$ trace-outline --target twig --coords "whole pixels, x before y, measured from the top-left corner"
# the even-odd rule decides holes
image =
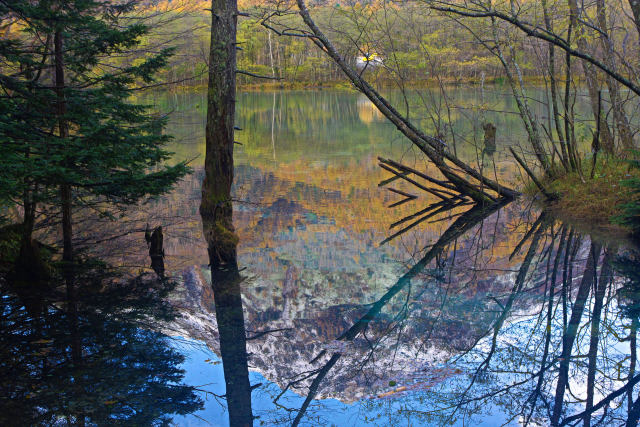
[[[558,197],[546,190],[536,177],[535,175],[522,159],[516,154],[512,147],[509,147],[509,149],[517,162],[518,162],[530,177],[534,183],[547,199],[552,200],[556,199]]]

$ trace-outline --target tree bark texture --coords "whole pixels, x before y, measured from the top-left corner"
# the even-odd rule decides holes
[[[253,418],[251,406],[251,390],[248,373],[246,342],[240,285],[241,279],[237,266],[237,237],[233,226],[231,189],[233,180],[234,117],[235,113],[237,4],[237,0],[212,0],[211,6],[212,16],[207,108],[205,172],[200,209],[203,225],[203,233],[208,245],[209,257],[223,364],[230,426],[253,426]]]
[[[598,102],[599,83],[598,82],[596,72],[593,65],[585,61],[581,61],[589,94],[590,103],[595,118],[599,117]],[[577,0],[568,0],[571,25],[576,33],[575,40],[580,51],[587,53],[592,51],[587,41],[586,36],[582,27],[578,20],[580,15]],[[604,150],[612,154],[615,150],[613,136],[604,115],[600,118],[601,139]]]
[[[234,135],[236,51],[237,5],[236,0],[212,0],[212,13],[211,42],[209,60],[209,76],[207,106],[205,176],[203,184],[200,212],[203,220],[203,228],[208,245],[210,263],[213,268],[236,262],[236,249],[237,239],[232,221],[231,187],[233,180],[233,155]]]

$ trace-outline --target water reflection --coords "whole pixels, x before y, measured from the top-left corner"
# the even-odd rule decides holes
[[[249,380],[246,346],[246,337],[240,285],[242,279],[236,265],[212,272],[212,281],[214,292],[216,317],[219,335],[220,355],[222,359],[226,386],[226,398],[228,405],[230,425],[235,426],[249,426],[253,424],[253,417],[251,403],[251,386]]]
[[[87,261],[75,268],[75,292],[69,292],[62,279],[54,272],[51,278],[39,286],[17,279],[15,274],[2,274],[0,281],[2,319],[0,323],[0,425],[158,425],[168,423],[172,414],[187,414],[202,408],[202,403],[194,389],[181,383],[183,372],[179,366],[185,358],[172,347],[167,337],[158,331],[161,325],[172,321],[175,313],[165,300],[174,283],[147,275],[126,280],[99,262]]]
[[[270,395],[271,409],[261,413],[261,420],[295,425],[336,419],[329,398],[344,402],[343,409],[355,424],[392,423],[423,425],[459,424],[463,425],[515,423],[524,425],[625,424],[634,426],[640,414],[640,401],[637,397],[636,348],[640,293],[637,255],[629,243],[598,241],[546,213],[518,203],[441,211],[433,220],[449,220],[449,225],[435,240],[422,242],[423,251],[413,253],[413,262],[383,294],[366,303],[330,307],[322,306],[305,316],[286,314],[287,306],[311,297],[296,278],[300,273],[292,263],[285,261],[281,303],[256,302],[258,286],[245,285],[245,327],[266,331],[244,342],[239,276],[233,273],[228,297],[221,288],[216,303],[222,360],[234,381],[227,381],[227,391],[240,391],[243,412],[250,406],[247,365],[278,385],[279,391]],[[234,339],[223,345],[223,333]],[[245,344],[250,357],[243,361]],[[269,307],[270,313],[260,311],[260,307]],[[232,332],[223,331],[233,323]]]
[[[170,299],[178,317],[159,327],[155,321],[134,319],[142,338],[159,328],[206,343],[213,353],[187,364],[190,383],[206,396],[205,411],[175,421],[180,425],[234,424],[300,425],[483,425],[616,424],[635,423],[638,411],[637,332],[640,296],[637,258],[630,244],[614,236],[606,239],[560,221],[525,202],[482,209],[463,203],[452,206],[425,197],[388,209],[401,198],[377,185],[390,176],[376,164],[378,156],[411,162],[413,157],[394,141],[395,129],[375,120],[368,122],[354,94],[325,91],[321,93],[243,94],[239,107],[242,146],[237,146],[233,216],[239,244],[232,261],[216,267],[209,258],[213,223],[201,222],[198,210],[204,173],[197,163],[194,174],[181,182],[175,193],[115,222],[78,224],[79,235],[104,254],[121,256],[113,261],[139,268],[150,265],[143,236],[146,222],[163,226],[165,251],[152,250],[170,276],[184,272]],[[23,397],[31,385],[42,383],[50,390],[65,390],[73,381],[73,336],[81,336],[82,348],[97,340],[103,355],[111,350],[105,338],[89,336],[85,316],[129,316],[130,299],[149,286],[135,287],[120,305],[103,302],[78,303],[78,334],[71,334],[72,312],[65,312],[65,289],[61,286],[53,295],[28,300],[29,295],[49,294],[46,286],[35,294],[5,282],[6,311],[20,313],[29,332],[54,315],[36,315],[45,307],[61,319],[47,330],[60,332],[69,379],[59,387],[43,375],[20,389]],[[498,129],[495,147],[487,140],[484,155],[460,145],[459,154],[478,161],[504,181],[515,177],[514,165],[505,163],[505,146],[518,132],[510,115],[496,115],[490,119]],[[190,158],[201,151],[204,112],[189,111],[172,123],[179,157]],[[32,404],[30,412],[44,408],[60,420],[84,417],[89,424],[97,401],[64,410],[52,398]],[[118,392],[100,402],[117,400],[119,387],[137,387],[137,376],[119,377],[119,385],[102,380],[98,362],[91,381]],[[39,336],[30,342],[19,337],[4,355],[37,352]],[[135,344],[131,358],[124,349],[118,357],[144,360],[146,342],[128,338],[113,348]],[[453,123],[460,131],[472,126],[462,113]],[[474,125],[475,138],[482,144],[482,128]],[[418,160],[411,164],[428,173],[430,168]],[[43,363],[29,359],[27,372]],[[135,405],[149,404],[158,397],[150,393],[148,399]],[[199,94],[189,94],[184,101],[201,99]],[[78,353],[84,361],[89,350]]]

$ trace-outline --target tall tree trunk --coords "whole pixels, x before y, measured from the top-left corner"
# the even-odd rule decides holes
[[[538,161],[546,176],[551,176],[553,173],[553,166],[549,160],[540,135],[540,131],[537,119],[530,109],[524,87],[524,83],[519,65],[518,64],[512,48],[511,51],[511,57],[509,60],[504,54],[498,34],[498,28],[496,19],[492,18],[492,30],[493,40],[495,44],[495,53],[502,64],[508,82],[511,88],[520,115],[528,135],[529,142]]]
[[[67,301],[67,310],[70,322],[69,326],[72,339],[71,352],[74,369],[79,370],[82,363],[82,346],[78,328],[78,322],[76,292],[73,274],[72,216],[72,198],[71,187],[69,183],[63,182],[60,186],[60,193],[62,208],[63,256],[64,265],[63,272],[66,281]],[[66,119],[65,85],[63,47],[63,37],[61,31],[57,30],[54,36],[55,87],[57,100],[56,111],[58,118],[59,137],[63,139],[69,136],[68,124]],[[84,414],[80,410],[75,416],[75,424],[85,426]]]
[[[549,66],[548,70],[550,79],[550,83],[553,119],[561,149],[560,151],[563,165],[567,171],[570,169],[570,165],[568,153],[563,134],[562,129],[560,113],[558,107],[558,91],[556,78],[555,55],[555,47],[552,43],[548,45]],[[553,32],[553,27],[551,21],[547,4],[547,0],[542,0],[542,5],[543,9],[545,26],[548,31]],[[551,129],[548,130],[552,133]]]
[[[231,188],[233,180],[234,119],[235,109],[235,90],[237,10],[237,0],[212,0],[212,21],[209,63],[208,106],[207,112],[205,172],[200,210],[203,221],[203,229],[207,240],[211,267],[216,268],[230,263],[235,264],[237,239],[232,222]]]
[[[599,90],[599,84],[597,80],[597,75],[593,65],[585,61],[581,61],[589,94],[590,103],[594,117],[599,117],[598,94]],[[580,14],[577,0],[568,0],[570,12],[570,17],[571,25],[576,34],[575,40],[580,51],[588,53],[592,50],[589,45],[583,29],[578,20]],[[600,115],[600,127],[601,133],[600,140],[603,148],[606,152],[613,153],[615,149],[613,138],[611,131],[606,120],[606,115]]]
[[[26,188],[23,194],[24,216],[23,215],[22,234],[19,259],[21,266],[32,271],[34,264],[37,260],[35,258],[35,250],[32,239],[35,221],[35,214],[36,204],[33,198],[34,191]]]
[[[64,92],[65,85],[63,51],[63,37],[59,29],[54,36],[55,64],[55,81],[57,100],[56,110],[58,117],[59,138],[67,138],[69,134],[68,129],[68,125],[65,117],[66,111],[66,106]],[[71,189],[69,183],[62,183],[60,186],[60,192],[62,207],[63,254],[63,260],[65,264],[70,264],[73,259],[72,234],[71,201]]]
[[[237,237],[233,226],[231,190],[233,179],[234,117],[235,113],[237,4],[236,0],[212,0],[212,16],[206,132],[205,178],[203,184],[200,211],[203,223],[203,233],[207,242],[220,340],[221,355],[223,360],[230,426],[251,426],[253,422],[251,406],[251,389],[249,381],[244,323],[240,285],[241,278],[237,266]]]
[[[609,90],[609,96],[614,119],[618,132],[624,154],[628,154],[633,148],[633,134],[630,128],[629,122],[619,91],[619,83],[609,75],[606,75],[606,83]],[[610,38],[607,25],[606,12],[606,8],[604,0],[596,0],[597,12],[597,20],[600,31],[600,39],[603,52],[603,59],[608,68],[617,72],[613,42]]]
[[[640,42],[640,0],[628,0],[629,2],[630,7],[632,11],[634,24],[635,24],[639,37],[639,44]]]

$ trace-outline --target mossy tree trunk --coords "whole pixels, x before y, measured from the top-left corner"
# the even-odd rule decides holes
[[[237,4],[236,0],[212,0],[212,15],[211,42],[209,60],[209,77],[207,106],[205,174],[200,211],[203,221],[203,227],[208,246],[210,262],[212,269],[236,262],[236,250],[237,240],[232,221],[231,189],[233,178],[233,155],[234,135],[236,50]]]

